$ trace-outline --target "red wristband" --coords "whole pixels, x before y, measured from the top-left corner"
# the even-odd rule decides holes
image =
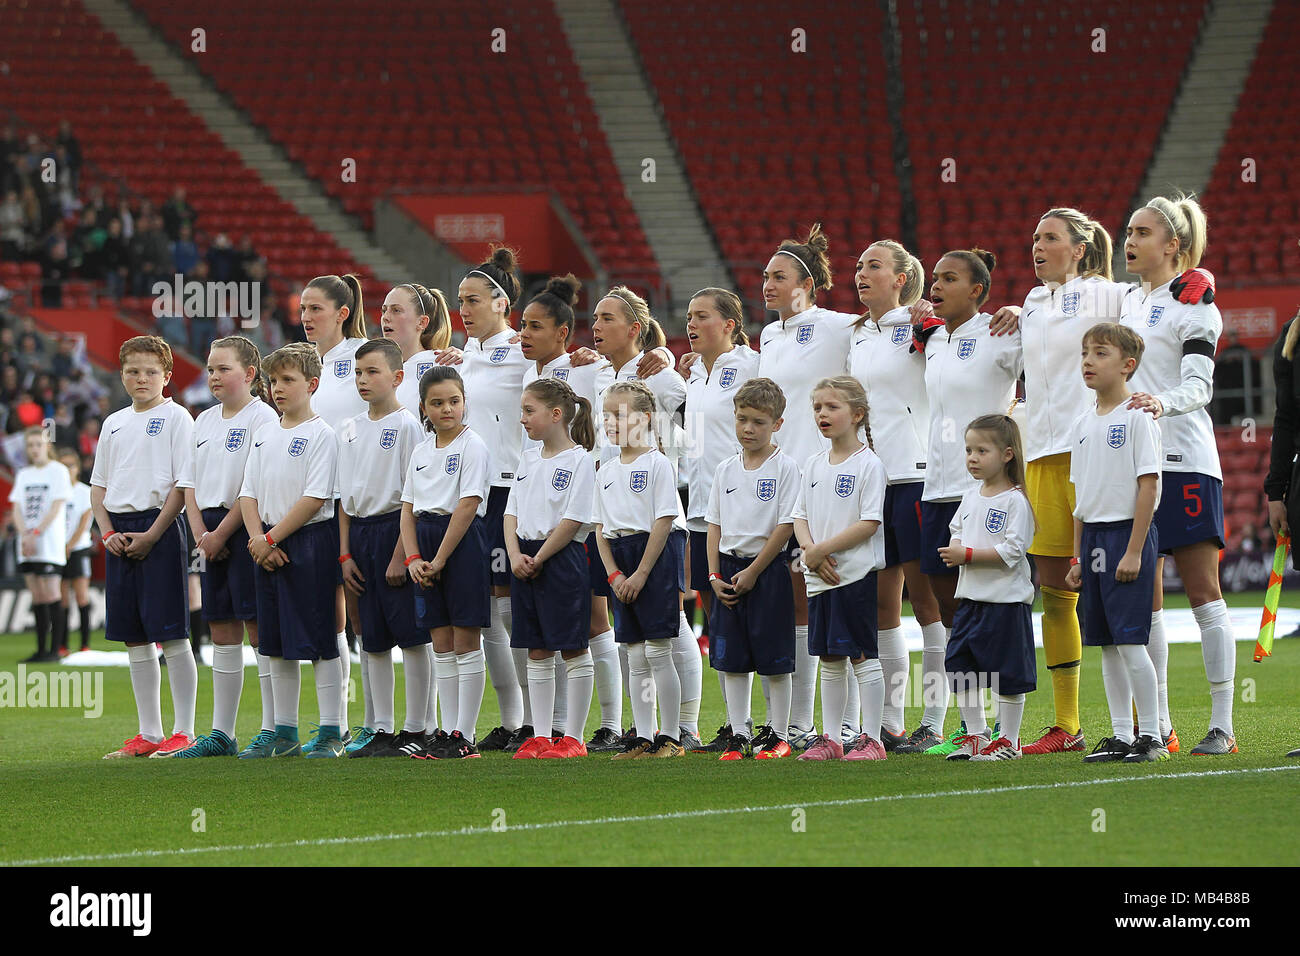
[[[612,584],[615,579],[623,575],[622,571],[617,571],[607,577],[607,583]]]
[[[352,554],[348,553],[339,557],[338,560],[341,565],[352,559]]]
[[[723,580],[722,576],[716,572],[709,572],[708,579],[710,582],[714,580]]]
[[[105,535],[101,536],[101,543],[106,542],[113,536],[120,533],[114,530]]]
[[[40,536],[41,532],[40,528],[31,528],[30,533],[34,536]]]
[[[278,546],[269,533],[264,533],[264,540],[274,548]]]
[[[406,558],[404,562],[404,566],[409,567],[413,562],[418,560],[422,560],[421,556],[417,553],[418,554],[411,555]]]
[[[1072,556],[1069,560],[1069,566],[1075,566],[1080,563],[1078,558]]]
[[[965,563],[967,564],[971,563],[973,555],[973,549],[968,546],[965,550]]]

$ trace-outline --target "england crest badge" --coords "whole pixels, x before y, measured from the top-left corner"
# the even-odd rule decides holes
[[[433,368],[435,363],[429,362],[417,363],[417,380],[423,377],[427,372]]]
[[[975,338],[967,337],[958,339],[958,344],[957,357],[963,361],[969,359],[974,353],[977,343]]]
[[[1164,306],[1152,306],[1146,322],[1148,327],[1153,327],[1157,325],[1161,319],[1164,310]]]
[[[233,453],[243,446],[247,431],[247,428],[234,428],[228,430],[225,443],[226,450]]]
[[[989,509],[985,521],[985,527],[990,533],[995,534],[1001,533],[1004,529],[1006,525],[1007,516],[1006,512],[994,509]]]
[[[351,372],[352,362],[349,358],[348,360],[334,361],[334,373],[337,378],[346,378]]]
[[[629,486],[632,492],[640,494],[648,487],[648,471],[643,470],[630,472]]]
[[[505,361],[509,354],[509,347],[499,347],[492,350],[489,356],[489,361],[493,364],[500,364]]]
[[[1065,294],[1062,298],[1061,308],[1064,315],[1071,316],[1077,314],[1080,302],[1080,293],[1076,291]]]
[[[910,325],[900,325],[892,327],[891,336],[891,343],[896,346],[908,343],[911,338],[911,329]]]
[[[292,457],[300,457],[305,451],[310,440],[306,438],[298,437],[293,439],[288,449],[288,454]]]
[[[719,383],[721,388],[726,389],[730,387],[736,382],[737,371],[734,367],[723,368],[720,376]]]
[[[552,482],[553,488],[558,491],[562,491],[566,490],[570,483],[572,475],[572,471],[557,468],[553,475]]]
[[[381,448],[387,450],[391,449],[396,445],[398,432],[397,429],[382,429],[379,443]]]
[[[453,454],[448,456],[445,463],[445,472],[449,475],[454,475],[458,471],[461,455],[459,454]]]
[[[556,380],[567,382],[569,377],[570,369],[555,369],[553,372],[553,376]]]
[[[1126,435],[1126,425],[1122,424],[1118,424],[1109,426],[1107,434],[1107,443],[1109,447],[1117,449],[1122,447],[1125,443]]]
[[[776,479],[758,479],[756,490],[758,500],[763,501],[768,501],[775,497],[777,485]]]
[[[856,477],[855,475],[846,475],[842,474],[837,476],[835,491],[838,496],[847,498],[853,493]]]
[[[154,418],[149,420],[146,430],[147,435],[152,436],[157,436],[162,432],[165,422],[165,418]]]
[[[813,338],[814,326],[810,324],[799,326],[796,333],[796,342],[801,345],[807,344]]]

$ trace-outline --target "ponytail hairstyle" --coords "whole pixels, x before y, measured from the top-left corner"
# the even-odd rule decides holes
[[[524,392],[531,393],[549,409],[561,409],[564,425],[574,441],[589,452],[595,445],[595,428],[591,405],[587,399],[577,395],[566,382],[553,378],[538,378],[525,387]]]
[[[253,369],[255,374],[250,386],[250,393],[257,399],[270,403],[268,383],[261,367],[261,355],[256,345],[245,336],[234,335],[217,339],[212,342],[208,349],[226,348],[231,350],[242,367]]]
[[[1009,415],[999,414],[989,414],[977,418],[967,425],[965,432],[980,432],[990,437],[999,448],[1011,448],[1013,455],[1012,459],[1004,464],[1005,470],[1014,487],[1024,495],[1025,475],[1025,461],[1021,436],[1019,427]],[[1029,510],[1033,516],[1032,504]],[[1037,526],[1036,516],[1034,516],[1035,526]]]
[[[422,375],[419,381],[420,411],[420,419],[426,431],[431,433],[434,429],[432,423],[423,412],[428,390],[435,385],[444,381],[453,381],[462,395],[462,401],[467,401],[463,380],[454,367],[435,365]]]
[[[1170,237],[1178,240],[1178,250],[1174,262],[1175,271],[1182,272],[1198,266],[1204,254],[1207,240],[1207,220],[1204,212],[1194,197],[1180,193],[1173,201],[1160,195],[1152,199],[1144,207],[1154,210],[1161,215],[1169,231]]]
[[[783,254],[794,261],[794,270],[800,281],[811,276],[813,280],[812,299],[820,289],[830,290],[833,285],[828,249],[829,243],[820,223],[814,223],[810,228],[805,239],[801,241],[787,239],[781,242],[775,254]]]
[[[1300,312],[1290,322],[1290,326],[1282,346],[1282,355],[1289,361],[1293,361],[1295,356],[1297,341],[1300,340]]]
[[[920,300],[924,283],[924,269],[919,259],[908,252],[902,244],[892,239],[874,240],[868,247],[878,246],[891,252],[890,270],[893,275],[905,274],[905,282],[899,294],[899,306],[909,306]],[[861,328],[869,318],[866,312],[855,322],[854,327]]]
[[[991,273],[996,265],[996,256],[991,252],[975,247],[969,250],[958,250],[946,252],[942,258],[953,258],[961,260],[967,265],[973,282],[982,286],[981,294],[976,303],[977,307],[981,306],[988,300],[991,289]]]
[[[661,327],[651,314],[648,303],[641,297],[625,286],[615,286],[605,296],[618,299],[622,302],[625,315],[629,324],[639,323],[640,329],[637,340],[638,348],[642,351],[649,351],[666,345],[666,337]]]
[[[566,344],[575,329],[576,317],[573,307],[576,303],[581,289],[581,282],[570,272],[562,277],[554,276],[549,279],[544,290],[530,301],[530,305],[539,305],[547,312],[556,328],[566,327]]]
[[[748,346],[749,339],[743,328],[744,315],[742,302],[734,292],[716,287],[706,287],[693,295],[692,299],[710,295],[714,303],[714,307],[724,321],[731,321],[735,323],[731,337],[732,344]]]
[[[864,432],[867,445],[875,452],[870,423],[870,412],[865,389],[856,377],[849,375],[821,379],[814,388],[813,393],[823,390],[831,390],[837,392],[854,411],[862,411],[863,419],[859,426]]]
[[[662,449],[655,426],[656,402],[653,392],[645,383],[639,380],[632,381],[617,381],[605,390],[604,397],[606,401],[613,395],[622,395],[625,399],[619,404],[624,404],[630,411],[647,415],[649,419],[650,436],[653,440],[654,447]]]
[[[345,339],[354,338],[368,338],[365,321],[362,289],[360,279],[353,274],[347,274],[341,277],[336,275],[319,276],[311,280],[306,287],[319,289],[338,309],[347,308],[349,313],[343,325],[342,334]]]
[[[438,288],[427,288],[417,283],[405,283],[400,287],[410,291],[416,316],[427,315],[430,323],[420,335],[420,344],[423,349],[437,351],[447,348],[451,341],[451,326],[449,310],[444,294]]]
[[[486,284],[490,290],[493,304],[500,298],[505,301],[504,314],[508,322],[510,312],[522,293],[522,286],[518,274],[518,251],[502,245],[489,245],[489,256],[488,260],[469,270],[463,278],[473,277]]]
[[[1060,219],[1065,224],[1071,243],[1075,245],[1083,244],[1086,249],[1078,265],[1079,277],[1097,276],[1109,281],[1113,280],[1112,262],[1113,254],[1113,245],[1111,236],[1101,224],[1078,210],[1070,207],[1057,207],[1048,210],[1040,217],[1040,221],[1050,218]]]

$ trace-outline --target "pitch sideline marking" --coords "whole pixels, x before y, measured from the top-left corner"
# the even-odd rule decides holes
[[[887,794],[868,797],[798,802],[750,807],[711,808],[641,815],[513,824],[500,831],[484,826],[442,830],[309,839],[282,842],[130,851],[121,853],[76,855],[20,860],[0,861],[0,867],[32,866],[193,855],[218,852],[239,852],[323,846],[361,844],[391,841],[479,835],[501,832],[537,831],[570,827],[636,823],[794,810],[798,808],[843,807],[905,800],[976,796],[1164,780],[1199,778],[1300,770],[1300,764],[1114,778],[909,794]]]

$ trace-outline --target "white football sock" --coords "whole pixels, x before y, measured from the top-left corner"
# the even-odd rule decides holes
[[[764,683],[770,693],[768,718],[774,733],[782,740],[788,740],[789,719],[793,681],[791,673],[764,677]]]
[[[725,689],[725,699],[728,722],[734,733],[748,735],[747,722],[750,717],[752,692],[751,687],[751,675],[747,673],[728,673],[718,672],[723,674]]]
[[[362,673],[368,714],[366,726],[374,730],[393,733],[395,729],[395,680],[392,649],[376,653],[362,651]]]
[[[814,708],[819,658],[810,654],[808,648],[808,625],[795,625],[795,671],[793,675],[790,726],[796,727],[801,731],[815,731]]]
[[[136,703],[140,735],[150,742],[159,743],[164,740],[160,698],[161,673],[153,642],[142,645],[127,648],[133,694]]]
[[[368,656],[358,636],[358,643],[361,648],[360,659],[360,666],[363,702],[363,726],[372,729],[377,729],[377,717],[372,698]],[[391,672],[392,660],[390,649],[389,656],[390,678]],[[391,689],[392,680],[388,682]],[[391,725],[388,729],[391,732]],[[390,704],[390,713],[392,708]]]
[[[859,732],[858,727],[861,712],[860,695],[857,681],[851,674],[847,684],[847,690],[846,705],[840,727],[837,731],[843,739],[843,729],[847,728],[851,733],[853,738],[857,737]],[[856,666],[850,661],[850,671]],[[873,738],[878,732],[878,728],[872,734]]]
[[[1191,609],[1201,633],[1202,654],[1207,676],[1211,685],[1212,708],[1210,728],[1218,727],[1233,736],[1233,687],[1235,680],[1235,642],[1225,600],[1220,599]]]
[[[343,665],[343,658],[333,660],[319,659],[312,662],[316,686],[320,726],[338,726],[341,735],[346,729],[342,723],[343,717],[340,708],[343,697],[338,690],[342,681]]]
[[[655,681],[660,720],[660,733],[679,741],[681,731],[677,725],[681,709],[681,686],[673,658],[672,639],[655,639],[646,641],[646,655]]]
[[[882,716],[882,727],[896,734],[905,734],[904,710],[910,661],[906,645],[905,632],[901,625],[894,628],[878,630],[879,657],[885,682],[885,700]],[[878,730],[871,728],[862,729],[875,737]]]
[[[950,689],[945,669],[946,648],[952,632],[939,621],[922,627],[923,642],[922,663],[922,673],[923,709],[922,722],[941,737],[947,712]]]
[[[428,646],[429,666],[429,679],[424,729],[426,733],[432,735],[439,728],[438,719],[438,686],[436,678],[436,656],[431,642]]]
[[[1149,736],[1161,741],[1159,725],[1157,702],[1158,695],[1155,668],[1145,647],[1141,645],[1118,645],[1118,650],[1128,672],[1131,691],[1138,710],[1139,734]]]
[[[725,702],[726,696],[726,683],[725,672],[715,670],[715,673],[718,679],[720,689],[722,693],[723,699]]]
[[[403,649],[403,663],[406,699],[406,711],[403,731],[415,733],[425,732],[433,665],[432,648],[430,644],[421,644]]]
[[[624,692],[630,701],[633,693],[630,680],[630,673],[629,652],[627,644],[617,643],[617,649],[619,654],[621,675]]]
[[[848,692],[849,674],[849,663],[847,659],[840,659],[832,661],[822,659],[820,663],[821,671],[821,681],[823,734],[834,740],[839,741],[839,724],[845,709]],[[796,691],[799,677],[796,673]]]
[[[765,723],[773,728],[774,732],[779,729],[774,721],[770,682],[771,678],[766,675],[760,675],[759,679],[765,706]],[[781,730],[782,740],[788,728],[788,706],[781,725],[786,730]],[[750,681],[751,695],[753,678],[751,674]]]
[[[535,736],[550,738],[552,734],[552,719],[556,681],[556,672],[554,656],[540,660],[529,657],[527,665],[527,674],[530,702],[534,715],[534,725]]]
[[[646,642],[637,642],[623,645],[626,650],[628,669],[628,679],[626,684],[629,694],[637,736],[651,741],[654,737],[654,707],[655,703],[654,686],[651,668],[646,655]]]
[[[613,629],[606,631],[590,640],[589,649],[593,660],[595,677],[595,687],[601,710],[601,727],[621,733],[623,685],[621,667]]]
[[[859,690],[861,718],[861,731],[877,741],[882,720],[885,692],[885,684],[883,668],[880,659],[865,659],[853,665],[854,677]]]
[[[212,644],[212,663],[214,706],[213,729],[219,731],[233,739],[244,679],[243,645],[224,645]]]
[[[194,729],[198,676],[191,642],[185,638],[162,643],[162,649],[165,656],[174,712],[173,734],[183,734],[192,739],[194,735]]]
[[[1019,736],[1023,718],[1026,694],[1008,695],[993,694],[997,705],[998,720],[1000,725],[1000,736],[1005,737],[1017,750],[1020,746]]]
[[[500,725],[511,731],[517,730],[521,724],[523,713],[523,696],[515,669],[514,660],[509,643],[510,637],[504,622],[510,613],[510,597],[494,597],[491,603],[491,616],[489,626],[481,631],[481,645],[485,655],[489,677],[498,701]]]
[[[534,721],[528,691],[528,650],[524,648],[512,648],[511,651],[517,683],[519,684],[521,693],[520,703],[521,709],[521,726],[534,726]]]
[[[301,661],[276,657],[270,658],[274,705],[274,722],[277,728],[282,726],[297,729],[301,679]]]
[[[975,682],[971,682],[960,685],[953,695],[966,727],[966,733],[989,736],[989,730],[983,705],[982,692]]]
[[[555,675],[555,698],[553,704],[552,719],[551,724],[553,734],[566,725],[568,712],[567,701],[567,671],[560,662],[558,655],[552,657],[552,664]]]
[[[274,704],[274,699],[271,681],[271,659],[258,650],[256,654],[259,682],[259,689],[261,696],[262,721],[261,730],[274,730],[275,725]]]
[[[1102,645],[1102,670],[1104,687],[1112,722],[1112,735],[1130,745],[1133,741],[1132,731],[1133,723],[1132,707],[1133,699],[1128,670],[1118,648],[1114,645]]]
[[[586,720],[590,710],[595,674],[594,661],[588,651],[578,656],[564,661],[564,668],[566,672],[568,691],[566,724],[564,729],[565,735],[583,742]]]
[[[441,704],[441,722],[435,725],[449,734],[456,729],[459,716],[459,677],[455,651],[439,652],[434,651],[434,674],[438,697]]]
[[[351,672],[350,650],[345,629],[336,635],[339,653],[339,703],[337,708],[340,730],[345,733],[348,729],[349,696]],[[331,707],[331,713],[336,709]]]
[[[1159,720],[1161,734],[1167,734],[1172,728],[1169,712],[1169,705],[1167,675],[1167,666],[1169,653],[1167,638],[1165,633],[1162,610],[1152,611],[1150,634],[1147,650],[1155,668],[1157,679]]]
[[[486,668],[484,655],[480,648],[466,653],[455,655],[458,675],[458,716],[456,727],[467,742],[474,742],[476,730],[486,679],[485,672]]]
[[[702,659],[698,642],[684,612],[680,610],[678,634],[672,641],[672,654],[681,687],[681,709],[678,722],[680,728],[698,736],[698,724],[702,686]]]

